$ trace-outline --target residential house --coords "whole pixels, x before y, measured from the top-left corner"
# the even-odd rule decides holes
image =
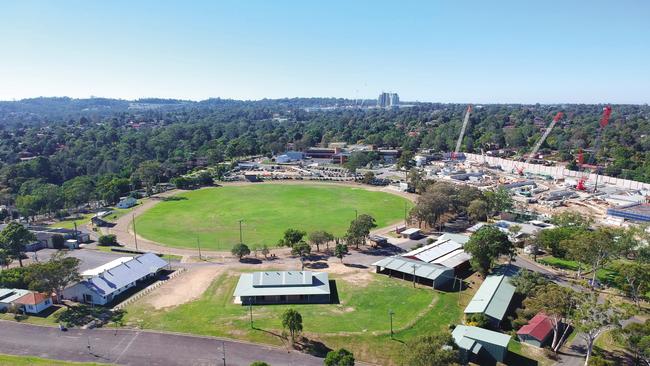
[[[46,295],[42,293],[34,292],[29,292],[29,293],[13,301],[17,305],[26,313],[31,314],[37,314],[47,309],[53,305],[51,297]]]
[[[518,338],[523,342],[539,347],[545,346],[551,338],[553,333],[553,324],[550,318],[542,312],[540,312],[533,317],[528,323],[520,328],[517,332]]]
[[[129,196],[130,197],[122,197],[118,203],[117,203],[116,207],[122,209],[127,209],[132,207],[136,205],[137,204],[137,200],[133,197]]]

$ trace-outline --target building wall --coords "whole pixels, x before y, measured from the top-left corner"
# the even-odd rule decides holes
[[[36,314],[41,312],[48,308],[52,305],[52,303],[50,299],[46,299],[45,301],[39,304],[33,305],[24,305],[23,308],[27,313]]]
[[[299,295],[288,295],[283,297],[281,296],[276,296],[254,297],[243,296],[240,298],[235,300],[236,303],[241,303],[242,305],[257,304],[300,304],[302,303],[325,304],[330,302],[330,295],[303,295],[302,297]]]

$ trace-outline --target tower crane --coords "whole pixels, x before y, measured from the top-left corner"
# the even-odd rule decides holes
[[[603,114],[599,123],[600,127],[597,135],[593,153],[590,159],[590,163],[593,164],[595,157],[596,153],[599,151],[601,143],[601,139],[604,128],[608,125],[612,110],[611,106],[609,105],[603,108]],[[594,189],[594,193],[597,191],[598,179],[600,169],[597,166],[596,171],[596,175]]]
[[[471,103],[467,108],[465,116],[463,122],[458,140],[454,151],[452,154],[452,159],[455,159],[457,155],[459,152],[464,135],[465,134],[472,108]]]
[[[524,165],[519,167],[515,165],[515,169],[519,175],[523,175],[524,166],[530,162],[532,158],[536,155],[541,146],[553,129],[557,123],[563,116],[563,112],[558,112],[553,119],[551,123],[545,131],[544,133],[534,146],[533,150],[526,159]]]

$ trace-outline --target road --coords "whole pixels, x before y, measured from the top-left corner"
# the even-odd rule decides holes
[[[214,338],[130,330],[98,329],[88,330],[72,329],[63,333],[56,328],[30,325],[7,321],[0,321],[0,353],[18,355],[27,355],[53,359],[84,362],[98,362],[125,365],[223,365],[223,345],[225,344],[225,365],[249,365],[254,361],[259,360],[274,365],[299,365],[314,366],[323,364],[323,359],[294,351],[290,352],[284,349],[227,340],[221,340]]]

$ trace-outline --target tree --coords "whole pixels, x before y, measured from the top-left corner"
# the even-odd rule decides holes
[[[524,301],[525,308],[534,312],[544,312],[550,318],[553,328],[553,338],[551,347],[555,352],[560,343],[560,333],[562,324],[569,324],[572,315],[576,308],[577,304],[580,300],[580,295],[570,288],[564,287],[551,283],[535,291],[534,296],[526,298]]]
[[[593,272],[592,277],[592,286],[595,286],[596,274],[598,270],[615,258],[617,258],[623,251],[627,251],[627,248],[622,247],[618,240],[619,230],[603,227],[593,231],[587,231],[569,241],[570,246],[569,251],[570,257],[575,260],[585,263],[590,264]]]
[[[8,251],[4,249],[0,248],[0,269],[2,269],[2,267],[8,267],[11,263],[12,259]]]
[[[238,257],[240,261],[245,256],[249,255],[251,252],[249,248],[246,244],[240,243],[236,244],[235,244],[231,250],[231,254],[232,254]]]
[[[488,213],[489,209],[486,201],[480,199],[476,199],[470,202],[467,208],[467,212],[469,216],[474,222],[487,220]]]
[[[297,311],[293,309],[287,309],[282,315],[282,324],[283,328],[287,329],[290,333],[291,342],[294,343],[296,335],[303,331],[303,327],[302,318],[301,314]]]
[[[32,265],[31,272],[29,276],[30,283],[29,285],[30,289],[35,291],[44,292],[49,295],[56,293],[57,302],[62,300],[63,290],[71,284],[81,279],[79,272],[80,259],[73,257],[65,257],[64,252],[56,252],[49,261],[42,263],[37,263]]]
[[[632,298],[640,311],[640,301],[650,289],[650,264],[642,263],[634,261],[636,262],[623,262],[615,263],[612,269],[616,274],[614,277],[614,283],[625,292],[628,296]]]
[[[513,255],[514,248],[507,235],[494,226],[484,226],[476,232],[464,246],[465,251],[471,255],[470,263],[473,269],[477,271],[484,277],[486,276],[500,255]]]
[[[63,195],[67,207],[76,207],[90,201],[95,188],[95,184],[92,178],[88,176],[79,176],[63,183],[62,187]]]
[[[285,246],[291,248],[297,243],[301,241],[306,234],[306,232],[299,230],[290,228],[284,231],[284,237],[278,242],[278,246]]]
[[[419,337],[408,343],[408,352],[404,352],[405,364],[411,366],[447,366],[458,365],[459,355],[454,342],[449,333],[439,333],[432,335]]]
[[[311,253],[311,246],[302,240],[295,244],[294,244],[291,250],[292,255],[297,255],[300,257],[302,269],[304,269],[304,262],[307,256]]]
[[[419,223],[425,222],[429,227],[434,228],[439,221],[442,215],[443,215],[451,210],[453,203],[453,198],[447,194],[433,190],[434,185],[426,189],[424,193],[418,197],[416,204],[410,213],[411,217],[419,221]]]
[[[0,247],[9,253],[10,256],[14,259],[18,259],[21,268],[23,266],[22,261],[22,257],[24,253],[26,245],[36,240],[35,235],[21,224],[14,222],[10,222],[0,233]]]
[[[362,183],[365,184],[371,185],[373,182],[375,178],[375,176],[373,172],[369,171],[365,173],[361,180]]]
[[[539,231],[535,239],[538,246],[549,250],[554,257],[563,258],[567,255],[568,246],[566,240],[570,240],[575,236],[583,234],[583,230],[575,228],[565,227],[557,227]]]
[[[500,187],[495,190],[489,190],[484,193],[490,212],[495,213],[507,211],[513,207],[514,203],[509,191],[505,187]]]
[[[647,320],[643,323],[631,323],[617,332],[617,336],[623,339],[627,349],[632,352],[637,362],[636,364],[641,364],[641,360],[646,366],[650,364],[650,320]]]
[[[617,326],[621,315],[621,311],[610,303],[608,300],[603,303],[598,303],[598,295],[592,294],[579,303],[575,313],[573,322],[576,328],[587,344],[587,352],[584,365],[588,366],[594,343],[600,334],[609,328]]]
[[[132,180],[139,182],[144,186],[146,190],[148,195],[153,194],[153,186],[159,182],[162,175],[162,166],[158,161],[154,160],[146,160],[148,161],[143,161],[133,173],[132,176]]]
[[[341,263],[344,256],[348,254],[348,249],[347,245],[341,243],[337,243],[335,247],[334,252],[335,256],[340,259]]]
[[[354,358],[353,353],[343,348],[342,348],[328,352],[324,360],[324,366],[354,366],[355,362]]]
[[[117,238],[115,234],[107,234],[105,235],[101,235],[98,239],[98,245],[103,246],[116,246],[118,245]]]
[[[515,276],[511,277],[511,284],[516,287],[516,292],[524,296],[524,297],[528,297],[534,294],[538,288],[542,287],[548,284],[550,282],[540,274],[540,273],[524,269],[520,269]]]
[[[309,233],[308,238],[309,242],[316,246],[317,247],[317,251],[320,252],[320,245],[328,243],[333,240],[334,240],[334,236],[331,234],[325,231],[319,230],[321,231],[316,231]]]
[[[267,258],[270,252],[270,251],[267,245],[265,244],[264,244],[261,249],[261,252],[264,257]]]
[[[555,225],[561,227],[569,227],[571,228],[585,230],[589,228],[593,222],[593,218],[585,215],[579,212],[573,211],[564,211],[564,212],[557,214],[552,217],[551,222]]]
[[[53,248],[58,249],[63,249],[65,246],[65,241],[66,241],[63,235],[57,234],[53,235],[52,235],[51,239]]]
[[[354,220],[351,223],[346,234],[346,241],[350,244],[356,245],[357,250],[360,244],[365,243],[365,239],[370,233],[371,229],[377,226],[373,217],[369,215],[365,214],[361,214]]]

